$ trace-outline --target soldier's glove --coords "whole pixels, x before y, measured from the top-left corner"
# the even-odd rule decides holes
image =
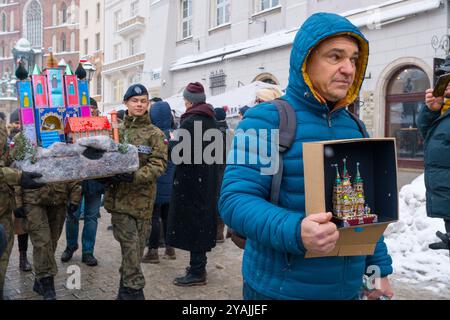
[[[42,187],[46,184],[34,181],[35,178],[41,178],[42,174],[34,172],[29,172],[23,171],[21,177],[20,181],[19,183],[22,188],[27,189],[37,189]]]
[[[27,216],[27,215],[23,207],[19,207],[21,208],[18,208],[13,211],[15,218],[26,218]]]
[[[82,153],[84,157],[85,157],[91,160],[97,160],[101,158],[103,158],[102,157],[106,151],[98,149],[93,148],[91,147],[87,147],[85,151]]]
[[[75,214],[77,211],[79,207],[80,206],[72,203],[70,203],[67,209],[67,211],[68,217],[72,219],[72,220],[76,220],[76,218]]]
[[[133,182],[134,178],[134,173],[125,173],[123,174],[119,174],[115,176],[114,175],[111,179],[113,183],[117,183],[124,182],[129,183]]]

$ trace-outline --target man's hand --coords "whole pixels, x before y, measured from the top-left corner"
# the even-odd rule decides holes
[[[21,208],[18,208],[13,211],[15,218],[26,218],[27,216],[25,211],[23,207],[19,207]]]
[[[34,172],[29,172],[23,171],[21,175],[20,183],[19,183],[22,188],[27,189],[37,189],[42,187],[46,184],[34,181],[35,178],[41,178],[42,174]]]
[[[442,106],[444,102],[444,97],[434,97],[433,94],[433,89],[427,89],[426,91],[425,102],[430,111],[437,111],[441,110]]]
[[[67,210],[68,218],[69,216],[72,220],[76,220],[77,219],[75,215],[79,207],[80,206],[75,204],[71,203],[70,203],[67,209]]]
[[[335,224],[330,222],[332,215],[329,211],[328,213],[321,213],[309,215],[303,219],[301,226],[301,236],[305,248],[309,251],[316,254],[327,254],[333,251],[339,238],[339,233]]]
[[[370,300],[377,300],[384,296],[385,297],[391,300],[394,295],[389,281],[387,277],[386,277],[384,278],[379,279],[379,288],[377,288],[369,292],[366,292],[367,299]]]

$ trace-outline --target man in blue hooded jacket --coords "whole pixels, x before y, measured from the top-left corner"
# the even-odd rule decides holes
[[[269,202],[272,176],[261,174],[261,160],[257,165],[229,163],[224,176],[219,206],[221,214],[226,224],[247,238],[243,259],[244,299],[357,299],[364,274],[375,266],[379,273],[378,286],[368,295],[369,299],[376,299],[382,296],[393,297],[388,277],[392,272],[392,260],[388,254],[383,236],[378,242],[374,254],[370,256],[328,257],[305,259],[306,251],[325,255],[334,249],[339,237],[336,225],[331,222],[331,213],[319,213],[305,216],[305,199],[302,143],[314,141],[363,138],[361,131],[346,109],[357,97],[363,81],[367,65],[369,49],[368,42],[360,31],[346,19],[336,14],[318,13],[308,18],[296,36],[291,54],[289,84],[284,98],[296,112],[297,131],[291,148],[283,155],[284,165],[278,206]],[[279,129],[279,116],[276,107],[268,101],[248,111],[238,128],[244,132],[249,129],[268,129]],[[240,134],[238,130],[234,142],[237,155],[251,156],[251,148],[237,144]]]

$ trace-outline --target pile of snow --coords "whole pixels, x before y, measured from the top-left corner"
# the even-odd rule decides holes
[[[420,283],[433,281],[433,283],[437,283],[437,287],[429,288],[435,291],[446,288],[450,282],[450,264],[449,251],[445,250],[432,250],[427,247],[431,243],[440,241],[435,235],[436,231],[445,232],[444,223],[442,219],[432,218],[428,218],[426,214],[426,206],[424,177],[422,174],[410,184],[403,187],[400,192],[399,196],[400,210],[400,217],[399,222],[390,225],[385,234],[388,248],[393,260],[394,273],[398,276],[400,281],[412,283]]]

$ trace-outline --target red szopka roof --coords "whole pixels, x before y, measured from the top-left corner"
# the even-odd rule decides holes
[[[93,131],[110,130],[111,126],[107,118],[108,117],[72,117],[68,119],[65,129],[65,133],[72,132],[84,132]]]

